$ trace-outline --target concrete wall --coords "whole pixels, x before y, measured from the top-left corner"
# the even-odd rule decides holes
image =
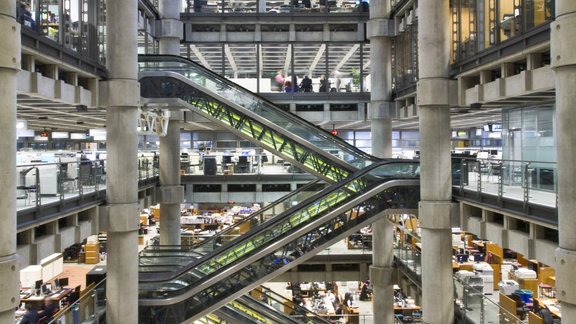
[[[76,243],[77,243],[76,238],[76,227],[68,227],[63,229],[62,230],[61,228],[59,233],[60,237],[60,248],[62,251],[66,248]]]
[[[79,86],[75,86],[67,84],[60,80],[56,80],[48,78],[37,72],[30,72],[22,69],[18,74],[18,93],[24,93],[43,98],[56,100],[66,104],[81,105],[92,106],[92,92]]]
[[[39,264],[40,260],[56,252],[60,252],[61,251],[56,251],[55,247],[56,241],[56,235],[48,235],[35,240],[35,244],[31,244],[36,248],[36,260],[31,260],[33,264]]]

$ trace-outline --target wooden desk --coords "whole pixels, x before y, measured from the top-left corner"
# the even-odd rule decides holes
[[[343,313],[348,315],[347,319],[347,323],[354,324],[359,324],[359,308],[357,307],[348,307],[347,305],[343,305]]]
[[[411,315],[415,312],[419,312],[421,310],[421,306],[403,307],[397,306],[395,302],[394,307],[394,313],[396,314]]]
[[[64,288],[61,292],[44,295],[37,296],[33,295],[26,298],[21,298],[20,301],[28,304],[32,304],[33,309],[40,309],[45,298],[48,298],[58,303],[59,307],[62,307],[61,302],[65,298],[69,296],[74,289],[68,288]]]
[[[555,316],[559,318],[561,318],[561,312],[557,305],[559,305],[559,301],[557,299],[553,298],[532,298],[536,301],[537,301],[540,307],[545,307]]]

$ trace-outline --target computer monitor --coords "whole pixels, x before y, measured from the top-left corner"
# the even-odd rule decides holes
[[[59,287],[65,287],[69,285],[69,278],[67,277],[63,277],[65,278],[60,278],[60,283]]]
[[[232,162],[232,156],[227,155],[229,156],[223,156],[222,159],[222,163],[225,164],[231,164]]]
[[[47,284],[49,283],[41,285],[41,287],[42,293],[46,295],[46,294],[50,294],[52,289],[51,284]]]
[[[38,290],[41,289],[41,288],[43,284],[43,280],[37,280],[36,282],[35,280],[35,284],[34,288]]]
[[[458,254],[457,256],[456,254],[456,258],[459,263],[467,262],[468,260],[468,256],[469,258],[468,254]]]
[[[485,254],[483,253],[474,253],[473,256],[475,262],[477,262],[484,261],[485,259]]]
[[[67,277],[63,278],[58,278],[54,280],[54,285],[59,288],[65,287],[68,286],[69,282],[69,278]]]

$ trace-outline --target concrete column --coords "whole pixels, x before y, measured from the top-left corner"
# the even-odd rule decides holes
[[[167,134],[160,137],[160,212],[161,216],[160,233],[160,245],[180,245],[180,205],[184,199],[184,191],[180,184],[180,124],[181,114],[177,113],[177,118],[172,117],[169,122]],[[159,7],[161,18],[161,33],[159,38],[161,54],[180,55],[180,40],[183,34],[182,27],[182,23],[179,18],[180,12],[179,2],[170,0],[162,0]]]
[[[576,151],[572,143],[576,138],[576,115],[573,110],[573,104],[576,100],[576,47],[573,40],[573,35],[576,28],[576,1],[556,1],[556,18],[551,27],[551,49],[552,67],[555,71],[556,83],[556,109],[557,133],[556,138],[561,139],[557,141],[558,177],[558,214],[559,246],[556,252],[556,261],[557,295],[561,302],[562,312],[562,317],[568,319],[568,323],[572,323],[576,317],[576,271],[576,225],[574,221],[573,213],[576,207],[576,187],[573,180],[576,175],[576,167],[573,162],[576,157]]]
[[[17,180],[16,161],[16,119],[17,75],[21,62],[20,24],[16,22],[16,3],[12,1],[2,1],[0,5],[0,27],[3,32],[0,35],[0,43],[2,47],[0,54],[0,100],[2,107],[0,122],[0,153],[0,175],[2,182],[0,189],[0,204],[2,211],[0,218],[0,278],[0,323],[14,323],[14,310],[19,304],[19,275],[17,250],[16,193]]]
[[[370,54],[371,64],[370,70],[371,76],[371,101],[369,105],[369,116],[371,120],[372,154],[382,158],[392,158],[392,119],[395,103],[391,101],[391,38],[394,34],[392,22],[389,18],[390,12],[390,1],[377,1],[370,5],[370,19],[367,26],[367,33],[370,40],[371,50]],[[384,323],[390,323],[394,322],[393,303],[393,283],[392,279],[393,267],[393,225],[385,218],[373,223],[373,262],[370,268],[370,277],[373,288],[373,309],[374,317]]]
[[[450,26],[449,0],[421,1],[419,7],[418,45],[419,49],[419,80],[417,86],[417,103],[419,108],[420,128],[421,201],[419,206],[422,246],[422,269],[423,319],[426,323],[435,324],[452,323],[454,318],[451,252],[451,188],[450,123],[449,96]]]
[[[136,129],[140,96],[137,61],[137,28],[138,0],[108,0],[106,4],[107,12],[106,20],[108,33],[107,40],[107,63],[110,74],[110,81],[102,82],[101,97],[107,99],[107,176],[108,240],[106,295],[106,323],[138,323],[138,227],[139,229],[137,155],[138,135]]]
[[[160,186],[160,213],[161,217],[160,226],[160,245],[180,245],[180,205],[184,198],[184,192],[183,188],[180,184],[180,124],[179,120],[170,120],[166,136],[160,136]]]

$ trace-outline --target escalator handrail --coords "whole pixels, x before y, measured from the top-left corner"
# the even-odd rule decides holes
[[[243,235],[240,239],[234,240],[219,247],[210,253],[205,255],[198,259],[194,260],[187,266],[171,273],[161,275],[159,274],[154,275],[140,274],[139,279],[140,282],[155,282],[168,281],[176,278],[192,269],[213,258],[219,254],[240,243],[267,229],[268,227],[273,226],[282,221],[296,211],[299,210],[325,196],[327,196],[340,189],[347,184],[358,179],[377,168],[390,164],[409,164],[416,165],[418,162],[414,160],[388,160],[373,164],[357,172],[351,176],[336,183],[306,199],[299,204],[290,208],[268,222],[259,225],[253,228]],[[417,179],[417,177],[401,177],[387,178],[387,180],[402,179]]]
[[[401,186],[419,186],[419,180],[412,178],[406,178],[402,179],[387,179],[379,183],[373,188],[364,193],[341,206],[316,219],[279,240],[264,246],[256,254],[235,260],[233,264],[221,269],[202,278],[190,288],[176,295],[170,297],[156,298],[142,297],[139,299],[141,305],[150,306],[160,306],[178,303],[192,297],[217,283],[221,278],[227,278],[262,257],[262,255],[267,255],[287,244],[290,244],[285,241],[292,241],[300,237],[314,228],[320,226],[330,219],[359,204],[364,201],[373,197],[384,190]],[[285,271],[305,261],[307,256],[317,253],[330,244],[334,244],[334,241],[330,241],[306,253],[282,268]],[[228,298],[236,298],[241,294],[245,293],[247,289],[251,289],[252,285],[257,285],[269,280],[277,275],[277,270],[266,275],[233,294]],[[378,212],[384,214],[388,212],[399,213],[403,208],[398,209],[386,209]],[[350,234],[344,231],[332,240],[339,240]],[[365,226],[363,222],[355,224],[358,226]],[[358,227],[352,227],[350,231],[358,230]]]
[[[244,115],[271,129],[294,142],[321,156],[327,160],[331,160],[333,164],[336,164],[342,170],[344,170],[350,174],[359,169],[351,164],[356,160],[347,161],[343,159],[336,159],[328,152],[315,144],[293,132],[285,130],[280,126],[266,119],[250,110],[240,105],[225,98],[219,94],[204,88],[183,75],[170,70],[164,70],[162,71],[150,71],[140,72],[140,81],[149,78],[157,78],[161,77],[174,79],[202,92],[207,96],[218,102],[222,103],[236,111],[236,113]],[[345,152],[340,142],[330,141],[329,142],[336,145],[336,147]],[[239,136],[244,136],[241,131],[232,127],[229,126],[233,132],[237,132]],[[204,117],[209,119],[218,120],[212,116],[199,112]],[[313,135],[318,135],[325,131],[316,128]],[[362,160],[374,163],[376,161],[369,159]],[[296,124],[300,121],[292,120],[291,122]],[[274,149],[267,147],[266,149],[274,152]],[[291,118],[298,117],[295,115],[285,117]],[[245,138],[252,141],[250,136]],[[277,108],[276,112],[282,111]],[[300,164],[300,161],[293,161]],[[332,179],[326,178],[329,182]],[[354,154],[358,154],[355,150]],[[303,164],[302,167],[307,168]],[[276,152],[281,155],[281,152]],[[193,110],[196,111],[195,107]]]
[[[264,286],[260,286],[262,287],[262,294],[266,294],[267,297],[275,301],[280,303],[286,307],[290,307],[292,310],[297,311],[299,315],[309,316],[311,313],[315,318],[320,320],[325,323],[331,323],[322,318],[316,313],[294,302],[286,303],[285,302],[290,300],[283,296]]]
[[[164,253],[164,251],[168,251],[167,253],[178,251],[187,252],[191,254],[195,254],[198,258],[204,254],[194,251],[224,235],[225,235],[234,230],[234,228],[261,216],[261,214],[273,208],[298,194],[306,191],[322,181],[318,179],[308,183],[297,190],[293,191],[277,200],[265,207],[251,214],[243,219],[239,222],[233,224],[233,225],[209,238],[189,248],[183,249],[181,245],[174,245],[170,246],[164,245],[157,249],[153,246],[148,246],[139,252],[141,258],[159,258],[164,256],[152,256],[142,255],[148,252]],[[162,247],[168,248],[173,247],[175,249],[162,249]],[[154,265],[143,265],[147,267],[154,267]],[[172,272],[176,268],[171,268]],[[148,273],[153,271],[143,271]],[[173,255],[177,257],[181,255]],[[186,266],[182,264],[178,266]]]
[[[292,323],[296,324],[301,322],[296,321],[283,313],[271,308],[247,294],[240,298],[235,300],[240,303],[245,307],[250,309],[264,317],[266,317],[280,323]],[[273,316],[275,318],[269,318]]]
[[[298,194],[307,190],[320,182],[321,180],[317,179],[294,191],[293,191],[277,200],[265,207],[255,212],[244,218],[240,221],[235,223],[224,230],[215,234],[215,235],[195,245],[192,249],[196,249],[201,247],[209,242],[213,242],[217,238],[227,234],[234,230],[234,228],[243,224],[250,221],[255,218],[260,217],[260,215],[269,210],[276,207],[278,204],[282,203]]]
[[[274,103],[258,95],[236,83],[231,81],[193,61],[183,57],[175,55],[160,55],[140,54],[138,57],[139,62],[159,62],[157,63],[166,62],[167,59],[181,63],[187,64],[199,69],[215,78],[225,82],[228,85],[241,90],[244,92],[248,93],[276,109],[278,112],[286,117],[296,119],[298,123],[306,125],[312,129],[318,130],[320,135],[325,139],[338,144],[338,146],[345,147],[350,151],[368,160],[375,162],[381,160],[380,159],[356,148],[356,147],[337,137],[332,135],[326,131],[320,129],[314,124],[307,120],[278,108]]]

